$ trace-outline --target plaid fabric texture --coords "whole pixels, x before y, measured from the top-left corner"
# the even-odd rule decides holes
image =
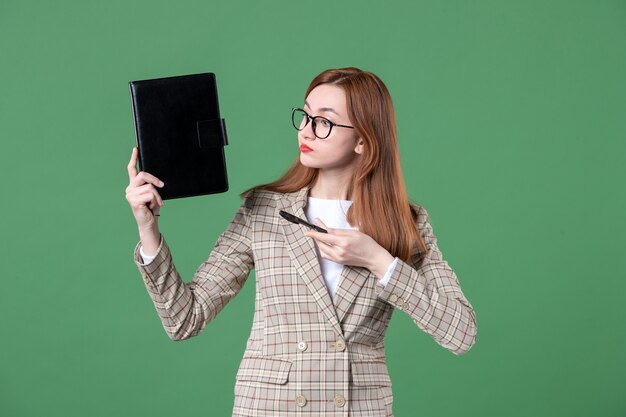
[[[392,390],[385,360],[384,337],[394,308],[404,312],[439,344],[455,354],[462,354],[471,348],[476,339],[476,322],[473,308],[463,294],[456,276],[440,253],[425,208],[418,208],[418,224],[430,252],[429,257],[419,257],[417,251],[409,264],[400,260],[387,285],[383,287],[368,269],[344,266],[335,298],[330,297],[321,274],[313,240],[304,236],[305,227],[288,222],[277,214],[279,210],[285,210],[303,218],[309,190],[305,188],[297,192],[284,194],[258,190],[248,195],[225,232],[219,237],[208,259],[200,265],[190,283],[184,283],[175,268],[169,248],[163,236],[153,263],[142,265],[138,244],[135,250],[135,261],[167,334],[172,340],[182,340],[197,335],[241,289],[250,271],[254,268],[256,272],[255,312],[251,331],[236,378],[233,416],[392,416]]]

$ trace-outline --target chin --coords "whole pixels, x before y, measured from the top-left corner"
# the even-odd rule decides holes
[[[317,164],[311,160],[313,158],[308,157],[305,153],[300,153],[300,161],[303,166],[311,168],[322,168]]]

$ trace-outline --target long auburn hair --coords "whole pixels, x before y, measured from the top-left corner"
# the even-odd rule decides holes
[[[343,89],[346,96],[349,120],[364,144],[364,149],[355,167],[354,174],[348,186],[348,197],[353,202],[347,214],[347,219],[350,224],[358,227],[360,231],[370,236],[393,255],[405,261],[409,261],[417,247],[422,255],[428,254],[428,250],[417,226],[417,210],[409,202],[401,169],[394,107],[389,93],[384,83],[375,74],[353,67],[325,70],[313,79],[305,93],[305,99],[314,88],[321,84],[335,85]],[[304,166],[298,157],[282,177],[273,182],[253,187],[243,192],[242,197],[254,189],[263,189],[281,193],[289,193],[297,191],[306,186],[312,187],[317,179],[319,169]]]

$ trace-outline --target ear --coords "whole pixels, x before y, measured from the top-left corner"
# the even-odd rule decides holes
[[[357,143],[354,149],[354,152],[361,155],[364,149],[364,143],[362,139],[363,138],[358,137],[356,141]]]

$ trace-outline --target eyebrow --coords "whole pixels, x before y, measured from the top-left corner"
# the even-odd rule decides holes
[[[325,111],[327,112],[331,112],[340,117],[341,117],[333,108],[327,107],[323,107],[319,109],[319,110],[323,112]],[[311,108],[308,102],[305,99],[305,105]]]

